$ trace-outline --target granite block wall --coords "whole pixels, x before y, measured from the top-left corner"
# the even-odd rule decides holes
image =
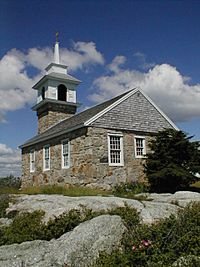
[[[22,149],[22,167],[23,171],[22,180],[22,187],[46,185],[48,184],[53,185],[68,185],[68,184],[109,189],[119,183],[140,180],[144,180],[143,167],[143,160],[134,157],[134,133],[129,131],[120,131],[94,127],[85,127],[78,130],[60,136],[47,141],[36,144]],[[112,133],[119,133],[123,135],[124,166],[109,166],[108,161],[108,134]],[[61,142],[66,139],[70,139],[70,167],[67,169],[62,169],[61,158]],[[46,145],[50,145],[50,170],[43,171],[43,147]],[[30,174],[30,150],[35,148],[35,171]],[[149,135],[145,134],[146,138],[147,151],[148,153],[148,143],[151,138]]]

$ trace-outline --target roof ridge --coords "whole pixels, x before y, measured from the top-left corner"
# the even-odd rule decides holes
[[[30,145],[34,142],[39,142],[41,138],[42,140],[47,139],[55,135],[59,135],[65,132],[71,131],[71,130],[83,127],[85,126],[84,123],[99,113],[113,104],[121,98],[128,94],[129,93],[135,89],[131,89],[131,90],[125,92],[111,99],[105,101],[92,107],[85,110],[61,121],[49,128],[47,130],[40,134],[35,135],[34,137],[28,140],[22,145],[20,146],[21,148]],[[62,125],[66,125],[64,124],[70,124],[65,126],[66,127],[63,131]],[[71,121],[76,121],[75,125],[72,124],[74,123],[68,123]],[[56,129],[56,133],[54,133],[54,129]],[[85,117],[83,116],[86,115]],[[71,128],[66,128],[69,127]]]
[[[81,116],[80,115],[85,113],[89,111],[94,108],[100,107],[100,106],[109,102],[114,101],[114,102],[116,101],[127,94],[135,89],[136,88],[132,89],[126,92],[114,97],[111,99],[107,100],[103,102],[88,108],[89,109],[86,109],[76,114],[69,118],[64,119],[61,121],[55,124],[51,127],[46,130],[45,132],[52,128],[53,127],[57,126],[57,125],[62,123],[66,121],[68,121],[72,119],[77,116]]]

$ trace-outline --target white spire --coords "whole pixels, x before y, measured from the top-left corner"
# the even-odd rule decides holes
[[[58,35],[58,31],[56,34],[56,41],[54,51],[54,63],[59,64],[60,63],[59,56],[59,48]]]

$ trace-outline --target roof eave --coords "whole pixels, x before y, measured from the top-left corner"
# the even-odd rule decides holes
[[[48,80],[52,80],[63,81],[64,80],[69,82],[73,84],[79,85],[82,81],[78,80],[73,80],[69,78],[65,77],[67,78],[63,78],[53,77],[49,75],[44,75],[32,88],[36,90],[47,80],[50,79]]]
[[[84,124],[79,124],[81,125],[78,125],[69,129],[66,129],[56,133],[50,135],[42,138],[36,141],[28,142],[28,141],[20,146],[18,147],[21,149],[26,148],[24,147],[28,147],[32,145],[40,143],[47,140],[51,139],[55,137],[57,137],[64,134],[68,133],[81,128],[85,127]]]
[[[68,106],[73,106],[80,107],[81,105],[81,103],[77,103],[69,102],[61,101],[48,98],[45,98],[45,99],[41,101],[35,105],[31,108],[34,111],[38,110],[37,109],[45,104],[50,103],[62,104],[62,105],[66,106],[70,105]]]
[[[51,63],[44,69],[47,71],[53,66],[55,66],[65,69],[69,68],[68,67],[67,65],[55,63]]]

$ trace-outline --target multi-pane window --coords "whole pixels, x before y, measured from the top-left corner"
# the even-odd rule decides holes
[[[141,158],[146,154],[145,143],[145,138],[143,137],[135,137],[135,157],[137,158]]]
[[[34,172],[35,170],[35,150],[31,150],[30,153],[30,172]]]
[[[110,135],[112,134],[108,135],[108,141],[109,159],[109,165],[117,166],[122,165],[123,165],[123,137],[120,135]]]
[[[43,167],[44,165],[44,170],[50,170],[50,146],[48,145],[49,146],[45,146],[43,150],[44,156],[44,160]]]
[[[70,144],[69,140],[64,140],[62,143],[62,168],[69,168],[70,164]]]

